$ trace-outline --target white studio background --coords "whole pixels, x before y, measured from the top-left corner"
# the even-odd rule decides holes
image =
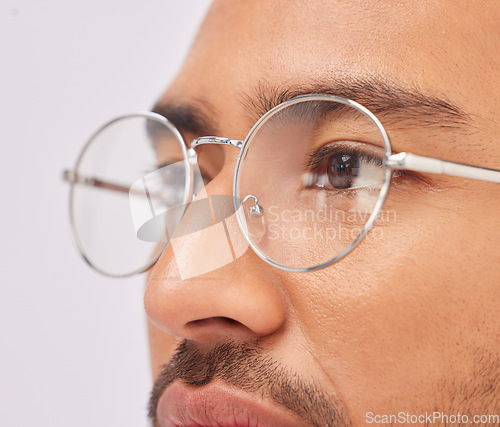
[[[1,179],[0,210],[1,227],[0,236],[1,275],[0,283],[0,426],[83,427],[117,426],[146,427],[146,406],[151,384],[145,322],[142,300],[144,278],[112,279],[101,276],[89,268],[76,252],[71,236],[68,215],[68,187],[61,179],[62,170],[73,165],[84,142],[95,129],[107,120],[123,113],[149,109],[179,68],[208,5],[208,0],[94,0],[78,1],[56,0],[0,0],[0,175]]]

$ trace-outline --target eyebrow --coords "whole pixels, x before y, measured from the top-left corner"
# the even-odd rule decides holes
[[[471,124],[469,115],[458,106],[451,103],[448,99],[423,92],[416,87],[412,88],[378,77],[358,78],[354,77],[276,86],[264,81],[260,82],[249,92],[241,92],[238,99],[251,125],[269,110],[282,103],[298,96],[310,94],[323,94],[339,96],[353,100],[364,106],[377,116],[383,125],[401,128],[431,128],[443,130],[456,130],[468,128]],[[182,133],[188,133],[199,136],[204,135],[217,135],[216,119],[218,115],[214,107],[206,100],[200,98],[193,101],[187,100],[183,103],[158,102],[154,107],[153,111],[164,116]]]
[[[434,127],[456,129],[469,125],[469,116],[459,107],[448,100],[431,94],[424,93],[416,88],[407,88],[400,84],[376,77],[368,78],[347,78],[330,81],[319,81],[286,87],[272,87],[268,84],[262,83],[256,86],[251,94],[243,95],[242,102],[249,111],[255,112],[253,120],[257,119],[272,108],[281,103],[296,97],[309,94],[324,94],[337,96],[353,100],[367,108],[379,118],[383,124],[401,127]]]
[[[217,115],[214,107],[209,102],[198,100],[193,102],[180,104],[174,103],[167,103],[159,102],[153,107],[152,111],[165,117],[177,128],[181,134],[185,135],[186,133],[198,136],[207,135],[216,135],[218,132],[215,126],[215,120],[210,118]]]

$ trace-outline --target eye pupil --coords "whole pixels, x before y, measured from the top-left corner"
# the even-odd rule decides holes
[[[330,183],[334,188],[341,189],[351,188],[357,177],[359,172],[359,165],[360,161],[359,156],[353,154],[339,153],[331,156],[328,161],[327,174]]]

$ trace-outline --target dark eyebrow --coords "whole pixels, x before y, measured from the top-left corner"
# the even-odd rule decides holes
[[[159,101],[153,108],[152,111],[165,117],[184,135],[189,134],[197,136],[217,135],[217,130],[214,125],[214,120],[208,117],[215,117],[215,109],[207,102],[198,101],[186,103],[164,102]]]
[[[299,96],[310,94],[326,94],[344,97],[356,101],[367,108],[378,117],[382,124],[400,128],[435,128],[455,130],[471,126],[469,115],[448,100],[438,96],[424,93],[416,88],[409,88],[379,77],[370,77],[366,78],[341,78],[325,81],[316,81],[308,83],[277,86],[262,81],[249,92],[239,95],[245,112],[249,114],[248,118],[250,126],[269,110],[283,102]],[[217,110],[206,100],[197,99],[181,102],[169,101],[159,101],[152,110],[168,119],[183,135],[188,134],[199,136],[218,135],[216,124]]]
[[[339,96],[353,100],[366,107],[380,119],[383,124],[389,124],[399,127],[434,127],[455,129],[464,127],[469,124],[469,117],[462,109],[443,98],[423,93],[416,88],[407,88],[395,83],[379,78],[371,77],[369,78],[351,78],[278,87],[274,87],[263,82],[259,83],[250,93],[242,95],[242,101],[247,111],[251,112],[253,121],[255,121],[266,112],[277,105],[298,96],[309,94],[327,94]]]

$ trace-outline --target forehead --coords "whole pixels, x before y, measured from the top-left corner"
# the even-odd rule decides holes
[[[260,84],[283,88],[289,85],[311,84],[318,80],[339,79],[367,79],[374,76],[450,100],[471,114],[479,114],[487,110],[495,111],[498,106],[492,107],[492,98],[498,103],[497,85],[500,62],[498,51],[500,46],[499,7],[496,1],[475,2],[455,0],[447,1],[415,1],[251,0],[217,0],[212,6],[183,68],[165,96],[171,99],[188,97],[213,102],[222,115],[226,109],[234,109],[237,102],[243,94],[251,95]]]

